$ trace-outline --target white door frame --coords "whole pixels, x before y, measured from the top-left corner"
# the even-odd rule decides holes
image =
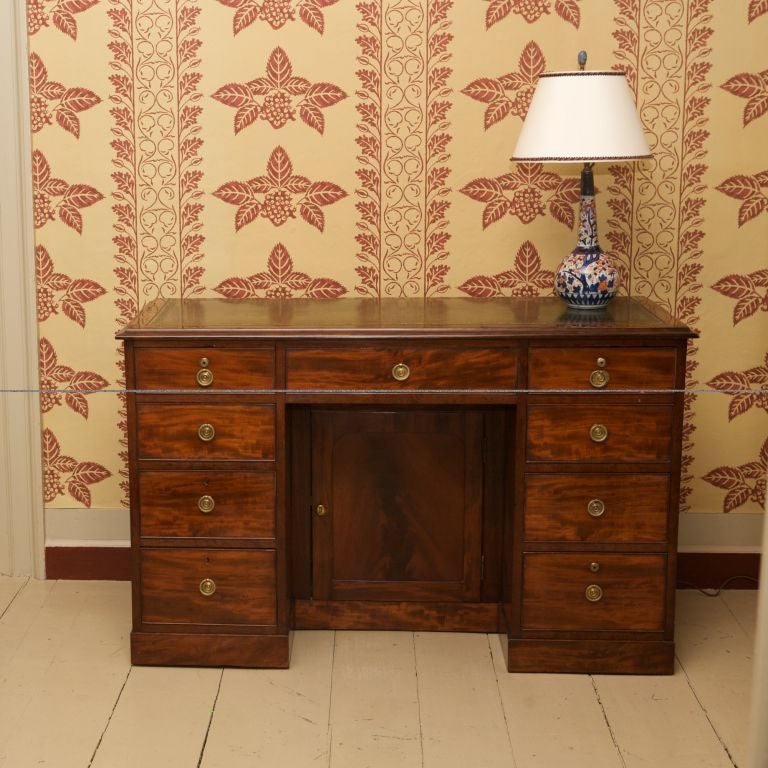
[[[28,48],[24,0],[0,0],[0,574],[27,575],[44,578],[44,513],[42,487],[41,439],[34,256],[34,233],[32,213],[31,141],[28,82]]]

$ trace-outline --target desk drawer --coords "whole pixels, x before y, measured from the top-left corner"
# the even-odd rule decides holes
[[[138,403],[137,408],[137,454],[139,459],[190,460],[270,460],[274,458],[275,433],[275,418],[274,407],[270,405],[202,405],[148,404]]]
[[[289,389],[308,390],[346,390],[369,389],[390,390],[433,389],[510,389],[517,385],[517,350],[508,347],[454,345],[449,348],[425,346],[339,346],[323,348],[297,348],[287,350],[286,367],[287,385]]]
[[[664,626],[667,558],[660,554],[611,554],[593,553],[528,553],[524,556],[522,629],[583,631],[598,630],[662,631]]]
[[[141,556],[142,619],[144,623],[276,625],[276,559],[274,550],[155,549],[145,548]]]
[[[275,536],[275,472],[236,472],[217,470],[216,472],[200,471],[144,471],[139,474],[139,501],[141,513],[141,537],[219,538],[270,538]]]
[[[571,404],[567,405],[531,405],[528,409],[527,440],[527,460],[532,461],[667,462],[671,459],[672,437],[672,406],[616,405],[608,406]]]
[[[217,391],[225,389],[240,390],[261,390],[274,388],[274,351],[272,347],[240,349],[209,347],[174,348],[162,347],[154,348],[138,347],[135,351],[136,388],[140,390],[194,390]]]
[[[676,381],[676,350],[670,347],[654,348],[571,347],[565,348],[534,348],[529,351],[528,379],[530,388],[536,390],[644,390],[673,389]]]
[[[537,542],[665,543],[667,539],[667,518],[669,499],[669,474],[626,474],[586,473],[582,474],[526,474],[524,525],[525,541]]]

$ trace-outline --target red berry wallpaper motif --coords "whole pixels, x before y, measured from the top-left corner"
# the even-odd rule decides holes
[[[575,168],[507,161],[541,71],[573,67],[573,52],[588,47],[591,66],[621,68],[633,88],[655,157],[650,162],[610,165],[597,176],[601,241],[620,265],[625,293],[651,298],[703,333],[691,346],[687,372],[682,509],[757,511],[765,492],[756,475],[765,462],[765,350],[759,333],[768,315],[768,274],[758,248],[768,240],[768,154],[759,134],[768,119],[768,60],[757,44],[768,10],[766,0],[739,0],[739,13],[698,0],[285,0],[27,0],[38,296],[48,504],[112,505],[115,492],[127,503],[124,396],[112,399],[114,435],[97,426],[107,397],[82,394],[125,386],[123,357],[110,335],[151,299],[218,295],[232,298],[549,295],[558,258],[575,242],[579,174]],[[725,324],[732,333],[727,356],[712,347]],[[98,470],[90,459],[113,454]],[[115,325],[105,334],[105,314]],[[751,151],[730,154],[735,144]]]
[[[276,227],[280,227],[290,218],[296,218],[297,211],[304,221],[322,232],[325,227],[325,216],[321,208],[343,199],[348,194],[337,185],[328,181],[311,181],[307,177],[293,173],[293,165],[285,149],[279,145],[272,152],[267,163],[266,174],[246,180],[226,182],[213,192],[214,196],[227,203],[237,206],[234,229],[238,230],[260,217],[268,220]]]
[[[347,293],[347,289],[338,282],[330,278],[312,278],[306,273],[295,270],[293,260],[285,247],[279,242],[273,249],[267,260],[266,270],[246,277],[229,277],[213,289],[224,297],[235,299],[256,298],[337,298]]]
[[[273,30],[281,29],[286,23],[299,20],[322,35],[325,27],[325,20],[323,9],[336,4],[338,0],[217,0],[224,5],[235,10],[233,21],[233,33],[236,35],[258,21],[266,22]]]
[[[530,41],[521,54],[518,63],[518,70],[504,74],[496,78],[484,77],[474,80],[462,89],[462,93],[477,101],[487,104],[484,115],[484,123],[486,130],[509,115],[513,115],[523,120],[526,116],[538,77],[546,68],[546,60],[541,50],[535,41]]]
[[[513,268],[492,276],[478,275],[470,278],[459,286],[459,290],[471,296],[481,298],[511,296],[538,296],[544,291],[550,291],[554,281],[555,276],[553,271],[543,269],[538,251],[531,241],[525,241],[518,250],[515,257]]]
[[[279,129],[297,117],[308,126],[323,134],[325,127],[325,117],[322,110],[335,104],[348,96],[340,87],[325,82],[313,83],[303,77],[294,75],[292,65],[286,52],[278,46],[272,52],[267,62],[265,77],[258,77],[243,83],[229,83],[219,88],[213,95],[214,99],[237,110],[234,117],[234,132],[238,133],[257,120],[267,121],[274,129]]]

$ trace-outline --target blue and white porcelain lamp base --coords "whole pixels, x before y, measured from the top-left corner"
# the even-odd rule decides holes
[[[603,252],[598,243],[592,163],[585,163],[581,176],[580,220],[578,245],[564,260],[555,274],[555,292],[565,300],[570,308],[588,310],[603,310],[617,292],[619,285],[619,272],[612,264],[607,254]]]

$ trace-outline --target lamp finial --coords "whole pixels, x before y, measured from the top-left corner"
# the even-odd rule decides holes
[[[587,53],[584,49],[578,52],[578,62],[580,70],[584,72],[587,59]]]

